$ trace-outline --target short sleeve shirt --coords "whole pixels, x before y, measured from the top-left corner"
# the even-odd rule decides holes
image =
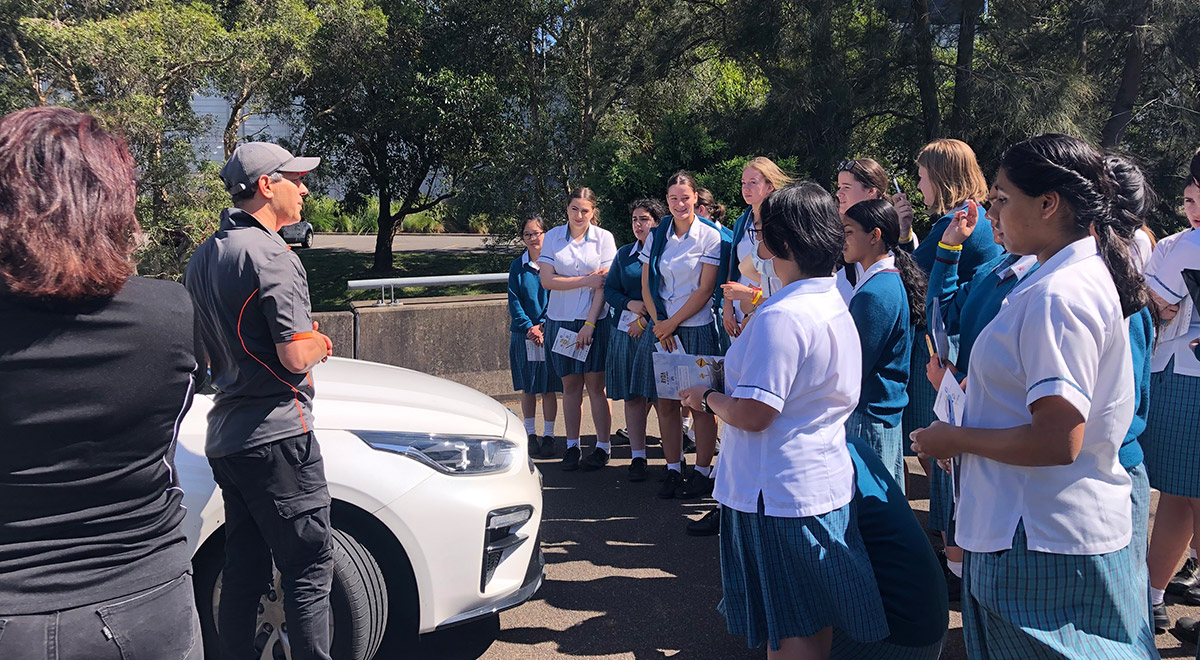
[[[754,513],[761,493],[766,516],[803,517],[823,514],[845,505],[854,495],[854,467],[846,446],[844,424],[858,404],[861,374],[861,351],[855,325],[831,277],[801,280],[788,285],[764,302],[739,338],[728,351],[725,363],[725,392],[734,397],[762,402],[780,413],[765,431],[749,432],[728,424],[723,434],[721,468],[717,473],[713,496],[723,504],[741,512]]]
[[[609,269],[616,256],[617,250],[612,233],[594,225],[589,226],[585,234],[579,240],[571,240],[567,224],[552,228],[545,234],[542,252],[538,261],[552,265],[556,274],[569,277],[585,276],[602,269]],[[582,287],[569,290],[554,290],[550,292],[547,315],[552,320],[561,322],[587,319],[595,295],[601,292],[590,288]]]
[[[1115,286],[1091,236],[1066,246],[1025,278],[1008,294],[996,316],[975,341],[966,388],[965,426],[990,429],[1018,427],[1032,423],[1031,405],[1045,396],[1060,396],[1077,409],[1086,422],[1081,452],[1071,465],[1024,468],[965,453],[961,462],[961,495],[957,503],[957,544],[970,551],[991,552],[1009,549],[1018,522],[1023,520],[1030,550],[1059,554],[1088,555],[1111,552],[1126,547],[1131,540],[1130,478],[1117,456],[1134,414],[1134,387],[1129,337]]]
[[[673,230],[667,230],[667,243],[660,254],[659,267],[661,273],[659,293],[664,302],[667,318],[672,317],[685,305],[689,297],[699,289],[703,265],[720,266],[721,236],[719,231],[696,218],[687,232],[680,236]],[[712,306],[706,305],[699,312],[680,323],[683,327],[703,326],[713,321]],[[652,232],[646,239],[646,246],[639,257],[643,264],[648,264],[656,232]]]
[[[210,457],[220,457],[311,431],[313,383],[310,374],[295,374],[284,368],[278,357],[276,344],[311,338],[313,329],[307,279],[302,263],[275,231],[268,230],[249,214],[236,208],[222,213],[220,229],[197,249],[188,265],[184,282],[194,302],[200,332],[208,357],[213,385],[218,389],[210,414],[205,453]]]
[[[1173,372],[1177,374],[1200,377],[1200,364],[1190,346],[1191,341],[1200,337],[1200,315],[1191,300],[1183,276],[1184,270],[1200,270],[1200,232],[1190,229],[1163,239],[1155,248],[1145,268],[1145,279],[1148,287],[1168,303],[1180,303],[1180,312],[1174,319],[1165,324],[1157,339],[1152,359],[1152,372],[1161,373],[1174,358]]]

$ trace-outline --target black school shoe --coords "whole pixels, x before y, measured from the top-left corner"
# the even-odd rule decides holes
[[[578,445],[573,447],[568,447],[563,456],[561,463],[561,469],[567,471],[573,471],[578,469],[580,465],[581,451]]]
[[[554,447],[554,437],[549,435],[542,437],[540,452],[540,456],[543,458],[554,458],[557,454],[557,453]]]
[[[645,480],[647,476],[647,459],[642,457],[634,457],[631,462],[628,468],[629,481],[634,482],[640,482]]]
[[[1164,602],[1153,606],[1153,623],[1156,634],[1166,631],[1172,625]]]
[[[671,471],[669,468],[664,465],[661,473],[659,474],[658,481],[661,482],[665,481]],[[686,460],[686,457],[681,454],[680,461],[681,473],[687,473],[688,467]]]
[[[607,465],[610,458],[608,453],[598,448],[594,448],[587,456],[583,458],[579,465],[580,469],[585,472],[597,470]]]
[[[702,474],[694,468],[691,473],[681,484],[675,491],[675,498],[680,499],[694,499],[712,494],[713,487],[713,482],[712,478]]]
[[[531,458],[536,458],[540,456],[540,444],[536,434],[528,434],[527,438],[528,444],[528,453]]]
[[[1194,587],[1200,586],[1200,565],[1196,558],[1189,557],[1184,564],[1170,581],[1166,588],[1165,592],[1175,595],[1183,595],[1190,589]]]
[[[1191,644],[1196,645],[1200,636],[1200,621],[1189,617],[1181,617],[1175,624],[1171,630],[1171,634],[1181,641]]]
[[[612,446],[626,446],[630,445],[628,432],[626,428],[622,428],[617,430],[611,439]]]
[[[719,507],[710,511],[698,520],[689,522],[686,527],[686,533],[691,536],[701,537],[718,535],[720,530],[720,508]]]
[[[673,470],[667,470],[661,486],[658,491],[657,496],[661,499],[671,499],[675,497],[676,490],[684,481],[680,472]]]

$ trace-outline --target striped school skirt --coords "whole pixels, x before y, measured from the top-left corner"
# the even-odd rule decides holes
[[[657,340],[652,332],[648,330],[643,335],[637,346],[631,370],[629,395],[637,397],[644,397],[652,401],[658,400],[654,376],[653,361],[654,346]],[[676,329],[675,335],[685,352],[691,355],[724,355],[720,348],[715,325],[711,323],[702,326],[686,327],[682,326]]]
[[[930,482],[929,527],[932,531],[941,532],[948,532],[954,507],[953,490],[953,484],[951,475],[940,467],[936,461],[930,460]]]
[[[1196,430],[1196,413],[1200,408],[1200,377],[1175,374],[1173,358],[1163,371],[1151,374],[1150,397],[1147,426],[1139,439],[1145,456],[1145,464],[1151,486],[1165,493],[1181,497],[1200,498],[1200,436]]]
[[[561,381],[551,368],[549,360],[529,361],[527,355],[525,334],[513,332],[510,339],[509,358],[514,390],[528,394],[542,394],[562,391]],[[547,345],[545,351],[548,357],[550,351]]]
[[[1059,658],[1069,660],[1142,660],[1159,657],[1145,602],[1136,596],[1147,592],[1144,564],[1136,568],[1131,547],[1100,555],[1060,555],[1029,550],[1023,523],[1018,523],[1011,550],[982,553],[966,551],[964,569],[963,626],[968,658],[974,660]]]
[[[600,372],[604,372],[607,352],[608,336],[612,325],[607,318],[601,318],[596,324],[590,351],[583,362],[547,349],[547,356],[553,370],[560,378],[567,375]],[[556,339],[561,328],[578,333],[584,326],[584,320],[562,321],[546,320],[546,341],[548,347]]]
[[[605,367],[606,381],[606,389],[609,400],[631,400],[639,397],[631,393],[631,377],[634,359],[640,341],[630,337],[627,332],[621,331],[614,327],[610,329]],[[646,330],[644,334],[650,331]]]
[[[888,427],[881,421],[867,413],[857,410],[850,415],[845,425],[846,434],[863,439],[880,458],[883,464],[903,492],[905,488],[904,465],[901,430],[900,426]]]
[[[908,647],[882,641],[871,643],[858,642],[836,627],[834,631],[830,660],[938,660],[945,644],[945,637],[937,642],[926,646],[916,647]]]
[[[864,643],[878,642],[888,636],[889,629],[870,561],[858,531],[853,502],[823,515],[798,518],[766,517],[761,495],[757,513],[743,513],[722,505],[721,516],[720,548],[723,597],[717,608],[725,616],[729,633],[746,637],[748,648],[757,648],[767,643],[776,651],[784,638],[811,636],[830,626],[842,630],[850,639]]]

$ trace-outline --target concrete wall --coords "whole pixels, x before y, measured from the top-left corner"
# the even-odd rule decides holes
[[[317,312],[312,314],[313,320],[319,324],[319,331],[329,336],[333,344],[333,351],[335,356],[353,358],[355,345],[355,314],[349,310],[342,312]]]
[[[489,395],[505,398],[513,395],[508,359],[509,323],[506,294],[406,299],[401,304],[377,306],[369,302],[354,303],[353,316],[356,325],[355,358],[405,367],[439,376],[471,387]],[[325,321],[317,319],[324,330]],[[339,316],[337,323],[344,323]]]

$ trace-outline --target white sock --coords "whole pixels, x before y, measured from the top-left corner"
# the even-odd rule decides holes
[[[682,419],[682,428],[685,433],[691,429],[692,427],[693,420],[691,416]]]
[[[1164,598],[1165,590],[1157,589],[1150,587],[1150,593],[1151,605],[1154,606],[1159,605],[1164,603]]]
[[[543,435],[553,437],[555,434],[555,420],[545,420],[543,424]]]
[[[947,566],[950,572],[961,580],[963,571],[963,562],[959,561],[955,561],[947,560]]]
[[[1192,559],[1198,559],[1197,552],[1197,550],[1193,548],[1189,549],[1189,554]]]
[[[631,450],[632,458],[641,458],[645,459],[647,457],[646,454],[647,453],[645,449],[641,450]]]
[[[698,466],[694,466],[694,470],[702,475],[706,477],[710,476],[712,470],[711,466],[704,467],[696,465]]]
[[[681,472],[681,462],[676,462],[672,463],[668,462],[667,465],[667,469],[670,471],[674,471],[678,473]]]
[[[535,418],[524,418],[524,424],[527,435],[534,435],[535,433],[536,425],[535,427],[536,422]]]
[[[567,438],[567,447],[570,448],[579,446],[580,442],[579,438]]]
[[[597,440],[596,448],[603,451],[607,454],[611,454],[611,441],[601,442]]]

